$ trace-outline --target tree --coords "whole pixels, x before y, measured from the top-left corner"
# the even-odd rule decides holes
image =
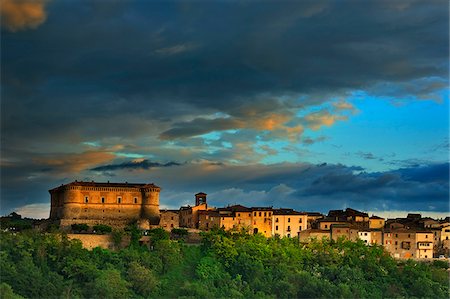
[[[102,270],[99,276],[95,279],[93,283],[89,284],[90,287],[87,290],[87,297],[96,298],[121,299],[130,297],[130,292],[128,288],[130,284],[122,278],[119,271],[115,269],[109,269],[105,270]]]
[[[144,297],[148,297],[157,291],[159,284],[159,282],[153,271],[141,265],[137,262],[133,262],[129,265],[127,273],[128,280],[131,284],[134,291],[138,294]]]

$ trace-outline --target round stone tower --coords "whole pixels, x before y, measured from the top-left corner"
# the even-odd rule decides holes
[[[148,219],[151,225],[158,225],[160,220],[159,207],[159,195],[161,188],[153,184],[148,184],[141,188],[143,197],[142,208],[141,218]]]
[[[63,201],[64,203],[61,209],[61,213],[60,218],[64,218],[69,219],[78,218],[80,214],[81,207],[82,201],[81,191],[81,187],[68,185],[64,187],[65,191],[63,197]]]

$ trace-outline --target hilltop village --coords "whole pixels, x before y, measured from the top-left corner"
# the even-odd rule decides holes
[[[438,257],[449,257],[450,239],[450,217],[439,220],[424,218],[419,214],[408,214],[406,218],[386,219],[349,208],[342,210],[330,210],[327,215],[316,212],[301,212],[288,208],[258,207],[247,207],[240,205],[234,205],[221,208],[210,207],[207,202],[207,194],[200,192],[195,195],[195,204],[191,206],[183,206],[178,210],[159,210],[159,195],[161,188],[152,183],[146,184],[81,182],[76,181],[50,190],[51,204],[50,221],[57,224],[63,229],[68,229],[73,225],[106,225],[114,227],[123,227],[131,221],[136,221],[140,229],[145,230],[161,227],[169,231],[180,228],[186,228],[191,234],[218,228],[226,230],[244,231],[251,234],[261,234],[267,237],[298,237],[299,242],[309,242],[312,238],[334,240],[344,238],[354,241],[359,239],[368,245],[382,245],[394,258],[405,259],[430,259]]]

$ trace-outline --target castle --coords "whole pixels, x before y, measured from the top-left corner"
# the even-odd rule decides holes
[[[153,225],[158,225],[160,220],[159,201],[159,195],[161,188],[152,183],[148,184],[120,183],[104,183],[75,181],[49,190],[51,197],[51,203],[50,220],[58,222],[62,228],[78,223],[86,223],[90,225],[101,224],[107,224],[113,226],[124,226],[133,221],[138,221],[139,225],[144,229],[149,228]]]

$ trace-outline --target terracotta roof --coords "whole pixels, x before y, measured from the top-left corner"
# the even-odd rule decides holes
[[[251,210],[256,211],[272,211],[273,209],[273,207],[251,207]]]
[[[226,207],[217,209],[220,211],[224,211],[241,212],[250,212],[251,210],[250,208],[240,205],[234,205]]]
[[[384,218],[377,216],[373,215],[368,219],[380,219],[384,220]]]
[[[200,195],[208,195],[206,193],[200,192],[196,194],[195,195],[195,196]]]
[[[179,210],[174,210],[164,209],[160,209],[160,213],[169,212],[175,213],[179,213]]]
[[[274,209],[273,211],[274,215],[307,215],[307,213],[303,212],[299,212],[292,209],[284,208],[285,209],[282,208],[278,209]]]

